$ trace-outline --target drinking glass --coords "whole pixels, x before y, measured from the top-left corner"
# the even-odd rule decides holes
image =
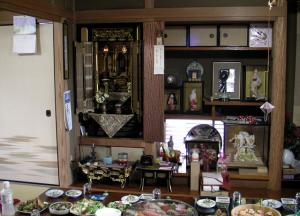
[[[156,199],[161,199],[161,190],[159,188],[155,188],[152,193],[153,194],[153,198]]]
[[[233,207],[235,207],[241,204],[241,193],[237,191],[235,191],[232,196],[232,199]]]

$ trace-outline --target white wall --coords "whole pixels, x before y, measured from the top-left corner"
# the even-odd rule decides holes
[[[33,55],[18,55],[12,52],[12,42],[13,30],[12,26],[0,26],[0,127],[0,179],[49,184],[58,184],[57,143],[56,131],[54,73],[53,29],[53,24],[38,25],[37,32],[38,36],[39,52]],[[47,109],[52,111],[51,117],[46,117],[46,111]]]

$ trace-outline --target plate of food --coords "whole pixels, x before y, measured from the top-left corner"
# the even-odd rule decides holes
[[[121,201],[125,204],[129,204],[136,203],[139,199],[139,197],[135,195],[126,195],[128,196],[123,196],[121,199]]]
[[[31,214],[31,212],[35,209],[36,209],[40,212],[42,212],[46,209],[48,208],[49,204],[46,202],[42,202],[41,200],[37,199],[33,199],[23,202],[21,202],[17,207],[17,211],[24,214]]]
[[[81,190],[77,190],[71,189],[73,190],[69,190],[65,192],[65,195],[72,198],[79,198],[77,197],[81,196],[82,192]]]
[[[262,201],[262,205],[266,207],[270,207],[276,209],[280,208],[282,205],[282,203],[280,201],[272,199],[267,199]]]
[[[65,215],[69,213],[70,211],[71,206],[72,208],[72,204],[71,202],[61,201],[62,202],[58,202],[52,203],[49,207],[49,211],[51,214],[58,215]]]
[[[131,204],[125,204],[121,201],[115,201],[108,203],[107,207],[111,208],[120,209],[118,210],[123,211],[127,209],[130,205]]]
[[[232,209],[231,214],[233,216],[253,216],[257,215],[264,216],[281,216],[281,213],[275,209],[273,208],[263,206],[256,204],[247,204],[243,205],[240,205]]]
[[[216,206],[216,202],[214,200],[205,198],[206,199],[200,199],[197,201],[197,205],[202,208],[212,208]]]
[[[96,201],[89,199],[84,198],[74,203],[72,207],[70,208],[70,212],[75,215],[94,215],[98,209],[100,209],[104,207],[104,206],[101,202],[97,201]]]
[[[123,212],[122,214],[123,216],[148,215],[159,216],[166,215],[170,215],[191,216],[198,216],[198,214],[197,210],[188,204],[181,201],[174,200],[168,199],[158,199],[156,200],[148,200],[140,202],[134,204]]]
[[[110,208],[104,207],[106,208],[98,209],[95,214],[97,216],[121,216],[122,212],[119,210],[114,208]]]
[[[46,190],[45,194],[47,197],[56,198],[57,198],[64,194],[64,191],[59,189],[51,189],[47,191]]]

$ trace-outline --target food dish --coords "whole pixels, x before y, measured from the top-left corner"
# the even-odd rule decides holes
[[[124,204],[123,202],[119,201],[116,201],[108,203],[107,207],[111,208],[118,209],[121,211],[123,211],[127,209],[130,205],[131,204]]]
[[[257,214],[261,216],[281,216],[280,212],[274,209],[269,207],[265,207],[260,205],[254,204],[244,204],[246,205],[242,205],[235,207],[236,208],[232,209],[231,214],[233,216],[255,216],[255,214]]]
[[[123,196],[121,199],[121,201],[125,204],[129,204],[137,202],[139,199],[139,197],[134,195],[126,195],[128,196]]]
[[[57,198],[64,194],[64,191],[59,189],[51,189],[47,191],[46,190],[45,194],[47,197],[56,198]]]
[[[216,203],[214,200],[210,199],[201,199],[197,201],[197,205],[200,207],[205,208],[211,208],[215,207]]]
[[[104,206],[101,202],[88,199],[84,198],[84,199],[78,201],[74,203],[72,207],[70,208],[70,212],[75,215],[94,215],[98,209],[100,209],[104,207]]]
[[[137,216],[135,215],[144,216],[164,216],[170,215],[191,216],[196,216],[199,214],[198,213],[195,208],[194,208],[188,204],[180,201],[168,199],[159,199],[157,200],[149,200],[141,202],[136,203],[134,204],[123,212],[123,216]]]
[[[281,207],[282,205],[283,204],[279,201],[272,199],[265,199],[267,200],[263,200],[262,203],[263,206],[268,207],[274,208],[276,209]]]
[[[58,202],[52,203],[49,207],[49,211],[51,214],[58,215],[65,215],[69,213],[70,211],[71,206],[72,208],[72,204],[71,202],[67,202],[61,201],[63,202]]]
[[[98,209],[95,214],[97,216],[121,216],[122,212],[120,210],[113,208],[108,208],[104,207],[106,208]]]
[[[47,202],[42,202],[38,199],[33,199],[20,203],[17,207],[17,211],[24,214],[29,214],[31,213],[33,209],[36,209],[40,211],[38,212],[42,212],[49,207]]]
[[[69,190],[65,192],[65,195],[69,197],[75,198],[79,198],[77,197],[81,196],[82,192],[81,190]]]

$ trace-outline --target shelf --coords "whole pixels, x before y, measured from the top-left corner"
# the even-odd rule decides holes
[[[229,176],[230,180],[254,180],[267,181],[269,180],[269,176],[267,175],[242,175],[237,172],[233,171],[229,171]]]
[[[90,145],[94,144],[97,146],[102,146],[117,147],[136,148],[145,148],[145,144],[144,140],[140,139],[130,138],[116,138],[110,139],[112,138],[91,137],[85,136],[81,136],[79,139],[79,144],[82,145]]]
[[[224,116],[215,116],[213,117],[212,115],[198,114],[165,114],[165,119],[191,119],[195,120],[193,119],[202,120],[223,120],[224,118]]]
[[[165,51],[266,51],[267,53],[268,49],[270,52],[272,49],[272,48],[258,47],[165,47]]]
[[[206,99],[204,99],[204,103],[205,105],[216,106],[260,106],[265,102],[255,102],[239,101],[233,101],[233,100],[225,102],[220,100],[213,100],[213,101]]]

